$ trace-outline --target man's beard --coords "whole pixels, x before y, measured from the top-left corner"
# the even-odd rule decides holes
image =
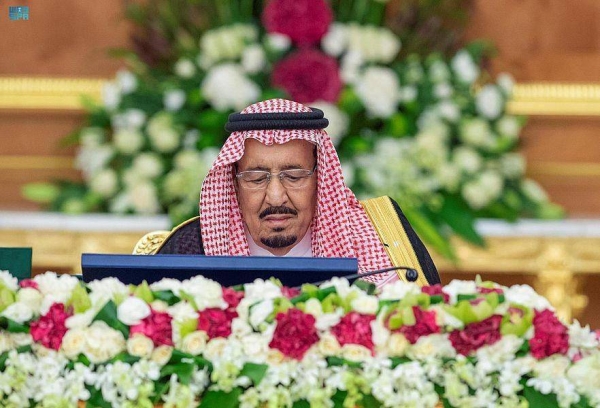
[[[265,238],[261,238],[261,242],[266,246],[273,248],[284,248],[293,245],[297,240],[297,236],[293,235],[276,235],[274,236]]]

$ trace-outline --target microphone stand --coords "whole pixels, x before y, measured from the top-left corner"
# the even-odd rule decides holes
[[[352,280],[380,274],[396,270],[404,270],[406,271],[405,275],[408,282],[413,282],[417,281],[418,277],[418,271],[413,268],[405,266],[396,266],[379,270],[371,271],[363,273],[359,273],[339,277],[344,279]],[[311,283],[309,283],[313,285],[318,286],[326,282],[331,279],[328,279],[320,281]],[[296,287],[296,289],[300,289],[300,287]]]

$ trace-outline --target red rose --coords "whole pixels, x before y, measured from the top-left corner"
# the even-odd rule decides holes
[[[199,312],[198,325],[198,329],[206,332],[210,339],[221,337],[227,338],[231,333],[231,323],[233,318],[237,317],[237,313],[235,311],[218,309],[219,308],[209,308]]]
[[[416,322],[414,325],[403,325],[396,331],[403,334],[411,344],[415,344],[420,337],[431,334],[440,333],[440,328],[436,322],[436,315],[435,311],[425,311],[416,306],[412,307]]]
[[[140,333],[151,339],[156,347],[162,345],[166,345],[173,346],[172,335],[172,329],[171,322],[172,318],[167,312],[159,312],[151,309],[151,314],[136,325],[130,327],[130,337],[136,333]]]
[[[534,336],[529,342],[531,354],[536,358],[541,359],[556,354],[566,354],[569,347],[569,339],[567,329],[549,309],[540,312],[536,310],[533,321],[534,329]]]
[[[225,301],[228,305],[228,309],[235,310],[239,304],[242,298],[243,300],[244,297],[244,292],[242,291],[237,291],[231,288],[223,288],[223,297]]]
[[[300,295],[301,291],[298,289],[293,288],[285,286],[284,285],[281,289],[282,294],[288,299],[291,299],[299,295]]]
[[[502,319],[502,315],[494,315],[482,321],[469,324],[462,330],[455,330],[451,332],[449,338],[453,346],[457,352],[464,355],[468,355],[472,352],[485,345],[489,345],[493,344],[499,340],[501,336],[500,331],[500,326]]]
[[[38,289],[38,283],[31,279],[25,279],[19,282],[20,289],[21,288],[31,288]]]
[[[371,323],[376,317],[372,315],[366,315],[355,312],[350,312],[340,320],[341,321],[331,329],[333,334],[341,345],[348,344],[356,344],[361,345],[373,351],[374,346],[372,337]]]
[[[71,314],[65,310],[65,305],[60,303],[54,303],[46,314],[30,324],[30,333],[34,341],[37,342],[50,349],[59,350],[63,338],[67,331],[65,320],[73,314]]]
[[[272,85],[284,89],[290,96],[294,100],[301,103],[310,103],[319,100],[331,102],[336,102],[341,91],[342,85],[337,61],[333,58],[313,49],[302,49],[295,52],[288,57],[280,61],[274,66],[271,79]]]
[[[445,303],[449,302],[449,295],[444,292],[443,292],[441,284],[434,284],[436,285],[427,286],[423,286],[421,289],[422,293],[428,294],[430,296],[442,296]]]
[[[299,45],[310,45],[317,44],[326,33],[333,18],[333,13],[325,0],[271,0],[264,9],[262,16],[262,22],[267,32],[285,34],[295,43]]]
[[[274,332],[272,341],[270,342],[269,347],[280,350],[285,356],[300,360],[308,349],[319,340],[315,325],[315,319],[312,315],[304,313],[297,309],[290,309],[285,313],[278,313],[276,317],[277,325]]]

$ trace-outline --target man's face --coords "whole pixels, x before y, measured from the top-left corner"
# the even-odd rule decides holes
[[[244,188],[242,183],[236,180],[236,190],[242,216],[250,235],[256,244],[279,256],[287,254],[291,248],[303,238],[311,224],[315,212],[317,195],[317,176],[316,172],[307,179],[306,185],[301,188],[285,188],[277,176],[272,177],[265,189],[250,189]],[[293,140],[287,143],[267,146],[253,139],[246,139],[245,144],[245,153],[237,164],[237,173],[253,170],[261,170],[276,174],[283,170],[298,169],[312,170],[317,162],[314,153],[314,145],[304,140]]]

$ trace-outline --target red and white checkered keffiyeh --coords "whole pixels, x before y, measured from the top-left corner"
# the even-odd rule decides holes
[[[312,252],[314,257],[357,257],[359,262],[359,271],[363,272],[391,267],[392,265],[374,228],[353,192],[344,183],[340,161],[330,138],[324,130],[310,130],[254,130],[233,132],[226,141],[202,185],[200,205],[201,234],[206,255],[249,255],[249,248],[234,187],[232,164],[240,160],[244,153],[244,143],[246,139],[253,138],[266,145],[281,144],[297,139],[306,140],[317,145],[318,174],[317,191],[317,207],[312,224]],[[281,99],[273,99],[254,104],[243,110],[241,114],[254,113],[311,112],[310,108],[298,103]],[[389,275],[374,275],[370,280],[378,282],[390,279]]]

